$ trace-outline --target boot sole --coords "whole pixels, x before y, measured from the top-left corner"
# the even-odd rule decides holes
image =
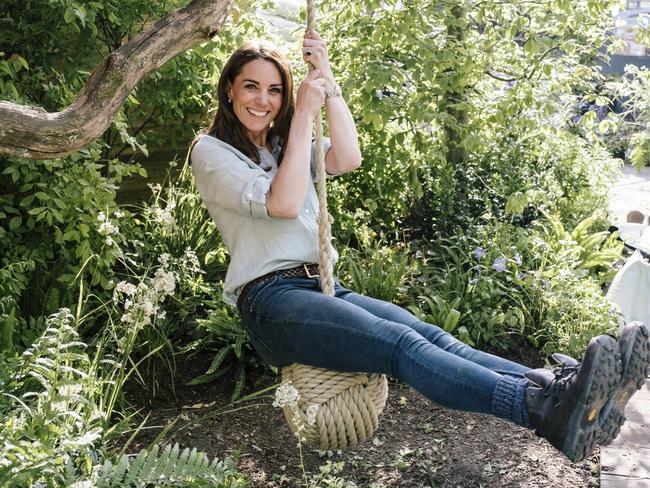
[[[618,435],[626,419],[624,412],[627,403],[634,393],[643,387],[650,367],[650,334],[645,324],[633,322],[625,328],[618,342],[618,348],[622,359],[623,369],[621,377],[621,385],[610,400],[604,410],[606,413],[599,444],[608,446]]]
[[[602,426],[599,420],[601,411],[606,404],[618,390],[621,383],[622,362],[617,352],[617,342],[609,336],[599,336],[591,340],[599,345],[596,354],[585,388],[582,392],[570,417],[562,451],[572,462],[580,462],[594,450],[602,436]]]

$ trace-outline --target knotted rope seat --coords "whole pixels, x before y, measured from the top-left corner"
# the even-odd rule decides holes
[[[300,395],[298,402],[298,414],[305,429],[301,433],[308,444],[317,445],[324,449],[333,449],[353,446],[368,439],[373,433],[378,424],[378,418],[384,408],[388,394],[387,378],[382,374],[372,374],[339,372],[298,364],[293,364],[282,369],[283,384],[290,382]],[[334,295],[334,287],[331,238],[331,218],[327,206],[327,197],[325,159],[323,148],[323,128],[320,112],[314,123],[314,136],[317,153],[317,188],[319,203],[319,242],[320,258],[319,267],[322,291],[330,296]],[[307,29],[314,29],[315,11],[313,0],[307,0]],[[284,412],[288,424],[292,431],[296,432],[297,426],[294,421],[294,408],[285,405]],[[308,425],[307,409],[312,405],[318,405],[315,425]]]

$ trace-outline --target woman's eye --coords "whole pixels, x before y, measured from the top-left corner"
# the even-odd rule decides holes
[[[277,94],[281,94],[282,92],[283,91],[279,88],[272,88],[271,91],[272,93]]]
[[[256,89],[256,85],[250,84],[248,84],[244,86],[245,88],[249,90],[252,90]]]

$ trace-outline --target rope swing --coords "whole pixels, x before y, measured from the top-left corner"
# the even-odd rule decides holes
[[[290,383],[299,391],[298,411],[303,429],[301,435],[309,445],[317,445],[323,449],[333,449],[356,445],[372,436],[378,424],[378,418],[384,408],[388,394],[387,378],[382,374],[371,374],[339,372],[298,364],[293,364],[282,369],[282,383]],[[317,189],[319,204],[319,269],[322,292],[330,296],[334,296],[333,259],[333,249],[331,243],[331,224],[332,220],[327,207],[327,198],[325,157],[323,147],[323,130],[322,117],[319,112],[314,122],[314,133],[317,161]],[[307,0],[307,29],[314,29],[315,17],[315,8],[313,0]],[[289,406],[285,406],[283,410],[290,428],[295,433],[298,427],[294,419],[295,411]],[[317,405],[316,422],[309,425],[307,410],[311,405]],[[310,64],[309,71],[313,70],[314,66]]]

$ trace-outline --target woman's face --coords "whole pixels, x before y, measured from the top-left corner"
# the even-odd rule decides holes
[[[234,113],[247,130],[250,140],[260,146],[266,143],[266,134],[271,123],[280,111],[282,104],[282,96],[283,90],[282,79],[279,71],[273,63],[262,59],[256,59],[244,65],[241,71],[234,80],[228,90],[228,96],[231,100]]]

